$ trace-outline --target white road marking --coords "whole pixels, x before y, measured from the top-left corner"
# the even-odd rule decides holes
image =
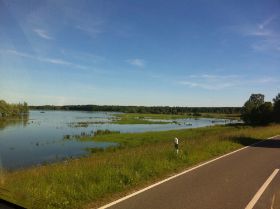
[[[271,209],[275,208],[274,207],[275,195],[274,193],[272,200],[271,207]]]
[[[265,190],[277,174],[279,170],[280,169],[275,169],[273,172],[261,187],[257,192],[253,198],[248,204],[245,208],[246,209],[252,209],[259,199]]]
[[[280,135],[276,135],[268,138],[266,139],[272,139],[278,137],[280,137]],[[257,141],[257,143],[258,143],[258,142]]]
[[[266,140],[262,140],[262,141],[257,142],[245,147],[239,149],[221,156],[208,161],[191,168],[184,171],[180,173],[165,179],[149,186],[145,188],[131,194],[117,200],[101,207],[98,209],[105,209],[110,207],[114,205],[139,194],[150,189],[159,185],[175,178],[192,171],[201,167],[208,164],[220,159],[228,156],[245,149],[251,146],[253,146],[262,142]],[[276,135],[268,138],[266,139],[272,139],[276,137],[280,136],[280,135]]]

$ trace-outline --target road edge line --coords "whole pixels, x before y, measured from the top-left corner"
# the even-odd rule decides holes
[[[211,163],[220,159],[228,156],[245,149],[251,146],[253,146],[270,139],[280,136],[280,135],[276,135],[271,137],[270,137],[260,141],[241,148],[231,152],[215,158],[213,159],[197,165],[186,170],[178,174],[176,174],[172,176],[153,184],[140,190],[121,198],[105,205],[98,208],[99,209],[105,209],[123,201],[139,194],[150,189],[168,181],[180,176],[197,169],[203,166]]]
[[[261,196],[272,181],[279,171],[279,169],[275,169],[272,173],[260,188],[251,200],[247,205],[245,208],[246,209],[252,209],[255,205]]]

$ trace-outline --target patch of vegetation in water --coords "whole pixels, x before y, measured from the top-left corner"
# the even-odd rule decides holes
[[[107,121],[106,122],[104,121],[88,121],[74,122],[68,123],[68,126],[72,128],[76,128],[83,127],[87,128],[89,125],[100,124],[104,124],[113,122],[110,120]]]
[[[164,118],[149,117],[152,115],[158,115],[156,114],[140,114],[130,113],[126,113],[124,114],[115,114],[114,116],[116,117],[113,121],[112,123],[117,124],[168,124],[173,122],[171,121],[154,121],[148,119],[166,119]]]
[[[87,141],[93,141],[94,139],[94,137],[101,135],[119,134],[120,134],[120,131],[112,131],[107,129],[103,130],[99,130],[101,129],[94,131],[93,129],[92,131],[88,133],[89,132],[82,132],[79,134],[72,134],[74,135],[67,134],[63,136],[63,139],[66,140],[70,140]]]
[[[240,115],[238,114],[228,114],[208,113],[198,113],[178,114],[162,114],[134,113],[125,113],[123,114],[115,114],[116,119],[115,120],[114,118],[112,123],[119,124],[162,124],[177,123],[176,119],[180,119],[195,118],[195,119],[202,118],[207,118],[228,119],[240,119]],[[171,120],[169,121],[152,121],[154,120]]]
[[[107,129],[105,130],[98,130],[94,132],[94,136],[103,135],[114,134],[118,134],[121,132],[119,131],[112,131]]]

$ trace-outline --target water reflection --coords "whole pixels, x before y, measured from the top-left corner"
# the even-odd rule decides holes
[[[28,124],[29,118],[29,114],[25,114],[23,115],[18,117],[6,118],[1,118],[0,121],[0,130],[2,130],[10,126],[22,126],[26,127]]]

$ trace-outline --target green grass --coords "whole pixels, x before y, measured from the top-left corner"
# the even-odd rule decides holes
[[[119,124],[165,124],[170,122],[157,122],[146,120],[149,119],[163,119],[165,118],[156,117],[161,115],[153,114],[138,114],[130,113],[127,113],[123,114],[115,114],[114,116],[116,117],[113,121],[112,123]],[[150,117],[153,116],[155,117]]]
[[[201,116],[194,116],[191,114],[171,115],[173,114],[151,114],[131,113],[126,113],[122,114],[115,114],[116,120],[113,121],[113,123],[120,124],[161,124],[172,123],[173,121],[168,122],[166,121],[159,121],[161,122],[155,121],[150,121],[146,119],[168,120],[172,120],[188,118],[203,118],[201,117],[209,118],[230,119],[240,119],[240,115],[238,114],[227,114],[207,113],[201,113]]]
[[[120,143],[120,148],[112,148],[95,152],[92,156],[28,169],[5,173],[2,172],[1,182],[1,186],[9,190],[13,200],[30,208],[46,208],[50,209],[55,208],[86,208],[98,206],[133,190],[144,186],[194,165],[252,143],[258,140],[280,133],[280,125],[272,125],[264,127],[250,127],[239,125],[234,126],[216,126],[204,128],[167,131],[126,134],[119,134],[99,135],[93,138],[88,138],[88,140],[107,141]],[[173,140],[175,136],[179,138],[180,142],[180,151],[178,156],[174,153]]]
[[[240,120],[240,116],[242,115],[238,114],[229,114],[213,113],[201,113],[201,116],[199,117],[210,118],[214,118],[229,119],[236,120]]]
[[[112,131],[107,129],[105,130],[98,130],[94,132],[94,136],[103,135],[118,134],[121,132],[119,131]]]

